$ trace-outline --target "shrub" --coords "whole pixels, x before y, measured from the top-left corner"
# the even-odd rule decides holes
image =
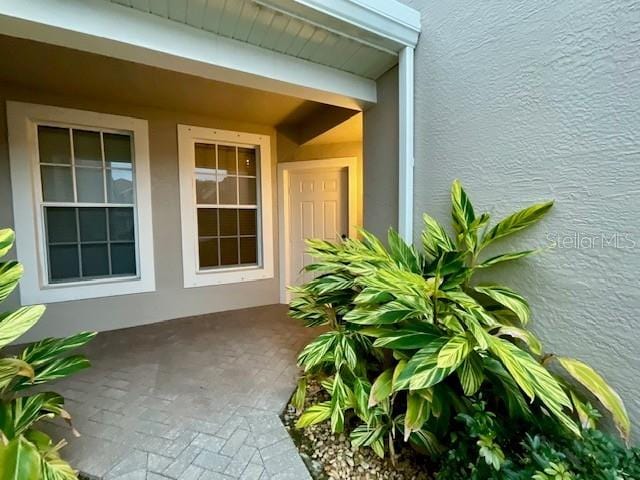
[[[301,427],[328,420],[334,432],[341,432],[349,423],[353,445],[371,447],[378,455],[393,454],[396,437],[405,440],[421,452],[435,456],[442,453],[456,418],[468,418],[481,398],[489,418],[502,418],[534,427],[552,420],[555,426],[579,438],[583,427],[591,423],[590,407],[584,400],[585,391],[595,396],[611,415],[623,439],[628,439],[630,421],[620,398],[592,368],[578,360],[546,353],[537,337],[528,328],[532,312],[524,296],[501,284],[474,282],[474,273],[535,254],[536,250],[506,253],[486,258],[483,249],[536,223],[552,208],[552,202],[537,204],[512,214],[489,228],[489,214],[477,215],[460,183],[455,181],[451,192],[454,238],[435,219],[425,214],[421,250],[404,242],[396,232],[390,229],[387,248],[369,232],[361,231],[361,239],[348,239],[338,244],[314,239],[308,242],[308,253],[318,261],[306,268],[318,276],[294,291],[295,297],[290,306],[290,315],[312,326],[323,325],[329,329],[305,347],[297,359],[305,373],[294,396],[295,405],[302,407],[307,375],[320,377],[331,399],[306,409],[297,423]],[[481,456],[497,471],[504,461],[504,455],[492,434],[479,437]]]
[[[25,480],[69,480],[78,478],[75,471],[60,456],[59,451],[65,444],[64,440],[55,443],[48,435],[37,429],[37,422],[43,419],[59,417],[70,423],[72,418],[64,408],[64,399],[60,394],[39,389],[38,393],[29,393],[30,387],[68,376],[90,366],[84,355],[68,354],[73,350],[84,345],[96,335],[91,332],[85,332],[63,339],[49,338],[29,345],[19,355],[0,358],[0,479]],[[41,305],[23,307],[15,311],[0,314],[0,349],[15,341],[35,324],[45,311],[45,307]],[[0,262],[0,302],[6,299],[17,286],[23,272],[23,266],[17,261]],[[14,237],[12,229],[2,229],[0,233],[0,259],[13,247]]]

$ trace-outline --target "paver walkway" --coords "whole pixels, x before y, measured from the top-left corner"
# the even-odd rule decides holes
[[[86,351],[93,364],[91,369],[59,383],[54,388],[67,398],[67,406],[82,437],[74,440],[68,429],[50,423],[46,428],[58,438],[67,438],[70,444],[63,449],[63,455],[84,474],[107,480],[140,480],[281,479],[304,480],[310,477],[293,443],[278,416],[292,393],[297,373],[295,362],[296,353],[315,333],[286,317],[286,306],[269,306],[193,317],[99,334]]]

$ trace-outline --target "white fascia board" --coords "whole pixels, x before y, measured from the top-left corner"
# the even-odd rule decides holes
[[[0,30],[4,34],[67,47],[234,84],[260,89],[348,108],[361,109],[376,102],[376,87],[374,81],[328,67],[223,37],[151,14],[101,0],[2,0],[0,4]]]
[[[365,39],[370,43],[376,43],[376,36],[380,47],[398,52],[405,46],[415,47],[421,28],[421,19],[418,11],[396,0],[259,0],[260,3],[269,4],[284,10],[290,11],[315,22],[324,23],[340,22],[356,29],[350,30],[333,25],[334,29],[343,30],[352,37],[357,38],[359,29],[361,36],[363,32],[369,32]]]

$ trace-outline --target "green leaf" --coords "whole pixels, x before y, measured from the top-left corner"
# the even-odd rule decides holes
[[[381,348],[386,348],[402,350],[413,350],[422,348],[433,341],[442,338],[436,327],[432,327],[427,331],[422,331],[407,329],[400,329],[382,334],[374,341],[374,347]]]
[[[59,339],[53,338],[49,338],[33,343],[26,347],[20,355],[20,358],[30,363],[35,366],[39,366],[71,350],[79,348],[85,345],[96,336],[96,332],[82,332],[66,338]]]
[[[611,414],[618,430],[625,440],[629,440],[630,430],[630,421],[625,407],[620,397],[606,382],[596,371],[586,364],[578,360],[565,357],[556,357],[565,370],[576,380],[591,392]]]
[[[519,211],[505,218],[492,228],[482,237],[481,248],[485,247],[494,241],[517,232],[532,225],[543,217],[553,206],[553,201],[543,203],[534,205]]]
[[[521,340],[527,344],[532,353],[536,355],[542,355],[542,344],[533,333],[521,328],[510,326],[503,326],[498,330],[497,335],[500,336],[507,336]]]
[[[76,473],[70,465],[56,454],[46,456],[43,460],[43,480],[77,480],[77,476]]]
[[[42,480],[41,457],[35,446],[23,437],[19,437],[6,444],[0,443],[0,480]]]
[[[330,418],[332,413],[331,402],[327,401],[309,407],[299,418],[296,424],[296,428],[304,428],[325,421]]]
[[[414,390],[418,390],[430,387],[440,382],[452,373],[453,368],[437,368],[437,362],[439,350],[445,345],[447,339],[439,339],[414,354],[398,377],[396,382],[393,386],[394,391],[409,389]]]
[[[23,266],[19,262],[13,261],[0,263],[0,302],[7,298],[17,286],[19,281],[23,274]]]
[[[472,350],[472,345],[469,339],[466,335],[458,335],[451,338],[442,348],[439,352],[437,360],[437,364],[438,368],[449,368],[456,369],[464,360]]]
[[[292,396],[291,403],[296,409],[299,412],[303,410],[306,396],[307,383],[307,379],[303,375],[298,381],[296,390]]]
[[[452,211],[452,216],[456,232],[459,234],[469,231],[469,230],[476,218],[474,212],[472,205],[468,197],[461,184],[458,180],[454,180],[451,191]]]
[[[462,363],[460,368],[456,369],[464,394],[468,396],[472,396],[480,389],[485,377],[483,372],[481,358],[473,351]]]
[[[390,367],[377,377],[372,386],[369,399],[369,407],[373,407],[387,398],[391,395],[392,390],[394,369]]]
[[[450,252],[455,250],[455,245],[448,235],[445,230],[435,219],[425,213],[423,216],[424,224],[424,228],[422,234],[422,243],[425,254],[430,258],[435,258],[439,256],[441,252]]]
[[[422,428],[421,430],[413,432],[409,436],[409,443],[420,453],[434,457],[438,457],[442,453],[444,449],[433,433]]]
[[[414,273],[421,273],[421,262],[419,256],[414,249],[413,246],[408,245],[400,235],[394,229],[389,229],[388,236],[389,252],[394,261],[399,265]]]
[[[45,311],[44,305],[35,305],[33,306],[25,306],[13,312],[7,313],[0,316],[0,349],[18,338],[31,328],[38,321]]]
[[[531,313],[528,302],[520,295],[507,287],[496,285],[481,285],[474,287],[474,290],[479,293],[486,295],[498,303],[506,307],[515,313],[522,324],[527,324],[530,319]]]
[[[5,229],[0,229],[0,257],[5,256],[12,247],[15,239],[14,233],[12,229],[7,228]]]
[[[486,260],[475,266],[475,268],[479,269],[486,268],[505,262],[520,259],[539,252],[539,250],[527,250],[518,252],[503,254],[492,257]]]
[[[32,379],[34,375],[34,373],[32,366],[22,360],[15,358],[0,358],[0,391],[8,386],[16,376],[20,376]]]
[[[89,367],[90,363],[88,359],[82,355],[72,355],[67,357],[54,359],[47,363],[35,368],[35,375],[30,385],[36,385],[55,380],[67,377]],[[27,380],[20,380],[16,387],[20,389],[30,386]]]
[[[358,448],[362,446],[370,446],[377,441],[384,435],[386,427],[384,425],[372,426],[365,424],[361,424],[354,428],[350,435],[352,446]]]
[[[425,422],[430,417],[430,403],[420,395],[416,393],[409,393],[407,397],[407,405],[404,426],[404,439],[406,442],[409,438],[410,434],[421,429]]]
[[[329,360],[331,350],[335,345],[338,339],[338,332],[328,332],[321,335],[311,342],[307,344],[299,355],[297,360],[299,365],[303,367],[305,372],[306,372],[324,362]]]

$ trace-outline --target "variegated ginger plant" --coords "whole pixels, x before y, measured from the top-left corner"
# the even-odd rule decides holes
[[[525,297],[501,284],[474,282],[475,273],[534,254],[534,249],[484,258],[484,248],[537,222],[552,208],[552,202],[536,204],[511,215],[489,228],[489,214],[477,215],[459,181],[454,182],[451,193],[454,238],[433,218],[425,214],[421,250],[405,243],[393,229],[389,233],[387,247],[366,230],[361,232],[362,239],[350,239],[337,243],[310,239],[307,252],[318,261],[306,268],[319,276],[295,291],[296,295],[290,306],[290,315],[311,325],[327,325],[330,329],[305,347],[298,359],[305,372],[293,401],[302,409],[307,376],[320,376],[331,400],[309,407],[297,421],[300,428],[330,419],[333,431],[343,431],[346,414],[358,419],[350,435],[355,446],[371,446],[381,456],[393,449],[396,433],[424,453],[437,454],[453,415],[467,412],[471,401],[481,397],[495,413],[535,424],[543,417],[551,417],[568,432],[579,436],[582,428],[592,427],[591,406],[585,402],[583,393],[591,393],[611,415],[622,437],[628,440],[630,421],[620,397],[593,369],[581,361],[544,352],[541,343],[528,327],[532,315]],[[568,375],[560,375],[549,367],[553,361]]]

